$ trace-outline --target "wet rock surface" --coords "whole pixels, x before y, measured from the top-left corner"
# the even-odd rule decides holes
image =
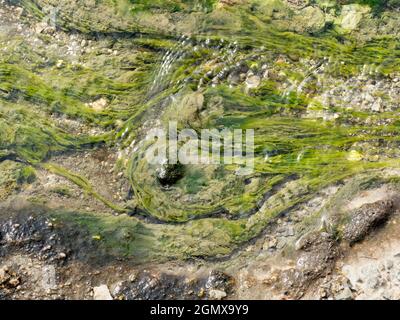
[[[25,212],[21,210],[13,214],[12,220],[2,214],[0,221],[0,246],[2,259],[9,262],[0,266],[0,294],[3,299],[23,297],[65,298],[72,297],[84,297],[88,299],[194,299],[228,299],[236,295],[237,286],[243,284],[241,279],[220,271],[212,270],[202,274],[192,274],[164,272],[163,268],[149,269],[126,267],[120,271],[112,271],[113,278],[104,278],[111,270],[117,270],[117,266],[108,265],[107,259],[85,271],[87,275],[79,281],[69,279],[82,277],[82,269],[78,263],[86,262],[92,249],[98,255],[99,250],[88,235],[84,235],[67,227],[60,228],[56,221],[47,218],[43,209],[38,208]],[[294,267],[278,272],[272,270],[264,281],[280,292],[280,298],[300,299],[307,296],[315,283],[321,287],[316,294],[319,299],[330,299],[345,300],[373,296],[394,299],[398,291],[396,279],[398,273],[397,262],[397,253],[392,253],[383,259],[372,260],[359,266],[351,262],[342,265],[340,275],[334,267],[337,262],[340,266],[343,253],[337,240],[332,234],[322,231],[316,231],[306,234],[294,243],[296,231],[285,231],[280,237],[286,238],[285,245],[281,247],[271,238],[263,251],[270,256],[278,256],[293,244],[295,251]],[[361,206],[356,212],[366,212],[365,207],[374,213],[371,217],[382,217],[382,207],[392,211],[394,205],[392,199]],[[280,234],[280,229],[293,229],[292,221],[287,217],[278,223],[274,232]],[[26,293],[32,283],[39,283],[38,290]],[[16,251],[29,256],[14,257]],[[348,228],[349,233],[351,229],[359,236],[358,229]],[[78,290],[77,284],[84,287]],[[367,228],[367,234],[373,229]],[[123,266],[125,262],[118,262]]]
[[[140,268],[132,267],[126,262],[112,263],[115,259],[100,255],[100,249],[94,242],[91,237],[64,226],[61,230],[52,219],[43,216],[19,212],[11,219],[0,220],[0,254],[1,258],[0,267],[0,299],[59,299],[80,298],[99,300],[123,299],[128,300],[195,299],[214,299],[219,300],[225,298],[234,292],[234,278],[220,271],[212,270],[206,275],[179,275],[156,270],[144,270]],[[34,211],[39,215],[39,208]],[[111,280],[109,274],[113,275]]]
[[[169,186],[174,184],[181,179],[184,175],[184,166],[181,164],[163,164],[157,171],[157,178],[161,185],[165,186]]]
[[[398,215],[396,214],[389,219],[385,227],[375,231],[373,236],[364,239],[364,241],[354,244],[348,251],[343,253],[343,258],[337,261],[334,269],[331,274],[318,283],[318,287],[309,298],[344,300],[399,300],[400,285],[398,277],[400,264],[399,258]]]
[[[316,231],[306,235],[296,243],[296,249],[299,251],[295,267],[284,271],[279,276],[279,283],[278,287],[290,298],[302,298],[305,293],[315,280],[325,276],[331,271],[340,252],[337,240],[329,233]]]
[[[338,255],[338,243],[334,236],[325,232],[314,232],[302,239],[300,241],[298,249],[301,251],[300,256],[297,261],[296,269],[303,273],[307,277],[312,278],[316,278],[332,264]]]
[[[7,208],[2,207],[0,215],[0,255],[5,256],[13,252],[21,250],[22,251],[44,260],[58,264],[63,264],[69,259],[89,259],[92,251],[98,250],[97,246],[91,238],[81,230],[75,230],[70,226],[63,224],[57,224],[54,219],[46,215],[46,209],[39,207],[34,207],[23,209],[13,213],[11,218],[7,216]]]
[[[350,221],[345,228],[343,236],[345,240],[349,241],[351,245],[362,240],[369,234],[371,230],[383,224],[389,217],[392,212],[393,214],[394,206],[393,201],[389,200],[384,200],[371,204],[367,204],[363,206],[354,212],[351,217]]]
[[[100,285],[102,286],[94,287],[93,290],[93,299],[96,300],[103,300],[101,301],[108,300],[112,300],[112,297],[108,288],[106,285]]]
[[[130,277],[130,280],[117,283],[113,292],[113,296],[118,299],[135,300],[151,300],[188,299],[193,300],[202,299],[213,299],[220,300],[233,292],[234,280],[229,276],[223,272],[212,270],[208,277],[195,278],[197,277],[190,278],[163,273],[152,273],[148,271],[141,272]]]
[[[16,272],[6,267],[4,267],[0,269],[0,288],[4,290],[9,290],[15,288],[21,283],[21,279],[20,278]]]

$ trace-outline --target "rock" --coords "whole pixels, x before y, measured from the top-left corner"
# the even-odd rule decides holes
[[[138,272],[133,272],[129,277],[129,281],[132,282],[134,282],[138,277]]]
[[[201,298],[203,298],[205,294],[205,289],[203,288],[201,288],[198,293],[198,297]]]
[[[93,290],[93,299],[96,300],[113,300],[113,299],[107,286],[105,285],[100,285],[102,286],[94,287]]]
[[[20,19],[24,11],[25,10],[21,7],[16,7],[14,11],[15,13],[15,17],[18,19]]]
[[[184,125],[189,125],[189,128],[195,122],[199,121],[201,117],[201,112],[205,110],[205,98],[203,94],[199,91],[193,92],[180,96],[165,112],[165,117],[169,119],[169,121],[176,121],[179,123],[184,123]],[[218,79],[212,78],[216,81]]]
[[[328,294],[326,290],[327,289],[321,288],[320,287],[317,293],[318,298],[320,299],[324,299],[328,297]]]
[[[232,6],[239,4],[243,1],[241,0],[219,0],[219,5],[220,3],[223,7],[223,5]]]
[[[174,184],[182,178],[184,174],[184,166],[180,164],[169,164],[167,163],[158,168],[156,172],[157,178],[161,185],[166,186],[172,185]]]
[[[268,69],[264,71],[263,76],[264,79],[269,79],[270,74],[270,70]]]
[[[339,23],[342,28],[346,30],[351,31],[357,29],[360,23],[364,16],[370,12],[370,7],[357,4],[352,4],[348,5],[344,5],[342,8],[342,12],[340,17],[339,18]]]
[[[51,245],[46,245],[48,246],[43,247],[42,251],[49,251],[53,248],[52,247]]]
[[[98,112],[102,111],[107,107],[108,103],[108,102],[105,98],[101,98],[93,102],[88,104],[92,109]]]
[[[0,269],[0,285],[6,282],[9,278],[8,273],[7,275],[8,269],[4,267]]]
[[[240,74],[236,73],[238,72],[234,72],[230,74],[229,75],[227,79],[228,83],[231,85],[238,85],[240,82]]]
[[[338,300],[352,300],[353,298],[353,294],[349,287],[347,285],[340,293],[335,296],[335,299]]]
[[[311,0],[287,0],[287,2],[289,5],[294,7],[298,9],[300,8],[304,8],[305,6],[309,5],[310,1]]]
[[[60,69],[61,68],[64,66],[64,61],[62,60],[58,60],[56,64],[56,68]]]
[[[369,277],[366,282],[366,286],[370,289],[374,290],[378,288],[380,286],[380,282],[378,277],[376,276],[374,277]]]
[[[21,283],[21,279],[17,274],[17,273],[10,270],[6,267],[4,267],[0,269],[0,288],[5,287],[9,289],[13,289],[17,287]]]
[[[261,81],[261,78],[259,76],[255,75],[250,75],[246,80],[246,85],[248,89],[252,89],[256,88],[260,85]]]
[[[394,262],[391,260],[387,260],[385,263],[385,268],[388,270],[392,269],[394,265]]]
[[[221,300],[227,296],[226,292],[221,290],[214,290],[214,289],[209,291],[209,298],[215,300]]]
[[[8,282],[9,287],[14,288],[16,288],[21,282],[19,277],[15,277],[11,278]]]
[[[357,162],[357,161],[361,161],[363,159],[363,155],[359,152],[355,150],[351,150],[348,155],[347,158],[348,161]]]
[[[350,222],[346,226],[343,235],[344,239],[348,241],[351,244],[353,244],[364,239],[365,237],[372,229],[377,227],[386,221],[389,216],[393,211],[393,201],[389,200],[383,200],[370,204],[366,204],[359,208],[352,214]]]
[[[380,99],[378,99],[372,104],[371,109],[372,111],[379,112],[383,111],[382,104],[382,100]]]
[[[200,92],[194,92],[184,96],[176,108],[174,108],[172,112],[175,114],[170,118],[177,119],[179,123],[181,121],[190,123],[197,120],[199,114],[203,109],[205,100],[204,95]],[[214,78],[212,83],[217,83],[220,80]]]
[[[331,234],[324,232],[313,232],[308,234],[299,240],[296,244],[296,248],[302,251],[296,263],[296,269],[309,278],[314,279],[320,275],[329,267],[330,267],[338,253],[337,243],[335,239]]]
[[[43,22],[40,22],[36,24],[35,27],[35,32],[38,34],[42,33],[47,27],[47,23]]]
[[[63,260],[68,256],[63,252],[60,252],[57,256],[58,259]]]
[[[288,241],[286,241],[288,240],[284,238],[280,238],[277,243],[276,248],[280,250],[281,249],[282,249],[286,246]]]
[[[285,232],[282,234],[287,237],[291,237],[295,235],[295,231],[293,226],[287,226],[289,227],[285,228]]]
[[[228,291],[232,288],[233,284],[233,279],[228,275],[220,271],[214,270],[213,269],[210,273],[209,277],[208,277],[205,285],[206,289],[212,290],[213,289],[224,291]]]
[[[311,33],[319,31],[324,28],[325,24],[325,16],[322,10],[317,7],[309,6],[299,11],[299,12],[294,18],[294,26],[297,31],[303,32],[307,32]]]
[[[42,33],[50,35],[54,35],[56,31],[56,28],[51,26],[47,26],[42,32]]]
[[[358,286],[360,279],[360,278],[359,274],[353,271],[350,265],[345,265],[344,267],[343,265],[342,271],[348,281],[349,284],[351,289],[356,290]]]
[[[265,243],[263,245],[263,249],[266,250],[271,249],[275,249],[277,246],[278,242],[276,238],[272,238],[265,241]]]
[[[186,101],[184,98],[183,102],[185,105],[189,105],[194,107],[196,110],[200,111],[203,107],[205,99],[203,94],[200,92],[195,92],[191,94],[186,96]]]
[[[116,299],[135,300],[168,300],[173,299],[177,300],[198,299],[204,296],[210,292],[205,290],[205,285],[208,278],[198,278],[194,276],[189,278],[155,271],[151,272],[145,270],[141,272],[136,272],[125,281],[120,282],[115,285],[113,291],[113,295]],[[228,292],[225,286],[218,286],[207,290],[219,290]]]

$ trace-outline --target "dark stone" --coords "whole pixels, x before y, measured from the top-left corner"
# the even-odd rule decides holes
[[[206,289],[223,290],[221,291],[229,292],[231,291],[234,285],[233,280],[230,276],[220,271],[216,270],[212,270],[209,276],[205,285]]]
[[[222,290],[230,294],[233,289],[233,279],[228,275],[219,271],[211,271],[209,277],[202,277],[190,279],[183,276],[157,272],[142,271],[136,276],[134,281],[124,281],[118,284],[112,293],[115,298],[122,298],[128,300],[189,300],[207,299],[208,295],[208,291],[215,289]]]
[[[184,167],[183,165],[178,163],[179,164],[165,164],[160,168],[156,170],[157,178],[161,185],[166,186],[172,185],[174,184],[182,178],[184,174]]]
[[[346,226],[344,231],[343,238],[351,244],[361,241],[375,228],[378,227],[385,222],[393,211],[394,207],[393,201],[389,200],[383,200],[370,204],[366,204],[361,207],[354,212],[349,223]]]
[[[317,279],[326,275],[333,267],[336,259],[340,253],[338,243],[334,236],[325,232],[314,231],[306,235],[297,242],[296,246],[299,251],[299,256],[297,260],[296,267],[285,270],[281,273],[279,281],[276,286],[276,287],[284,292],[291,299],[300,299],[304,294],[310,285]]]
[[[338,255],[338,244],[333,235],[325,232],[312,232],[299,241],[299,249],[301,253],[297,261],[297,269],[306,276],[312,279],[319,277],[332,263]]]

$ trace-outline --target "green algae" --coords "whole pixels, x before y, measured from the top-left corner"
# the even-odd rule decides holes
[[[341,115],[337,120],[303,119],[313,99],[312,94],[292,91],[286,96],[280,77],[264,79],[256,89],[247,92],[245,84],[231,87],[226,81],[211,86],[211,78],[201,90],[206,112],[194,115],[179,110],[179,105],[171,104],[171,96],[178,100],[198,90],[197,84],[215,64],[226,62],[217,60],[229,51],[228,45],[236,41],[237,51],[231,64],[244,60],[249,67],[260,68],[264,63],[293,83],[304,81],[310,70],[302,66],[303,60],[330,61],[324,75],[344,79],[359,75],[366,64],[375,66],[375,77],[384,77],[399,72],[400,50],[396,36],[375,37],[371,41],[361,42],[352,35],[342,35],[336,30],[324,30],[314,35],[293,33],[279,29],[254,9],[245,6],[216,9],[216,1],[129,1],[126,19],[128,25],[98,22],[91,24],[89,19],[64,21],[64,31],[78,30],[87,37],[93,32],[104,32],[104,37],[112,39],[116,30],[124,28],[109,45],[84,54],[78,64],[66,60],[61,68],[57,67],[58,54],[49,52],[49,63],[43,63],[39,56],[44,53],[14,38],[15,44],[0,54],[0,150],[2,159],[14,153],[26,163],[40,166],[71,181],[87,193],[122,215],[116,218],[105,214],[73,213],[58,213],[60,219],[72,221],[101,239],[101,243],[114,254],[134,257],[137,262],[198,257],[223,257],[262,232],[270,222],[284,212],[310,199],[323,188],[353,177],[384,168],[398,168],[398,159],[389,155],[377,161],[371,161],[362,155],[360,159],[351,159],[351,153],[356,143],[373,144],[377,139],[398,143],[399,124],[369,126],[349,123],[348,118],[367,119],[372,113],[351,110],[335,105],[333,110]],[[99,194],[89,179],[50,163],[52,154],[90,149],[102,143],[126,149],[146,133],[144,122],[157,119],[162,113],[166,123],[174,114],[196,131],[204,128],[255,129],[255,173],[246,179],[235,176],[236,166],[189,166],[185,177],[170,190],[163,190],[154,178],[155,169],[145,163],[140,149],[127,155],[128,164],[126,168],[139,210],[145,210],[150,222],[152,217],[163,223],[152,223],[124,215],[130,210],[116,205]],[[155,28],[144,28],[134,19],[142,13],[203,14],[202,27],[183,48],[178,35],[168,31],[161,33]],[[17,189],[19,183],[31,183],[34,175],[31,166],[4,169],[14,175],[2,181],[5,198]],[[53,117],[79,121],[91,128],[100,128],[102,133],[97,135],[79,135],[60,126]],[[181,53],[165,77],[158,80],[157,73],[167,52]],[[103,97],[110,103],[104,110],[96,111],[89,104]],[[24,1],[25,8],[39,18],[42,11],[30,1]],[[396,111],[379,114],[381,119],[398,119]],[[113,6],[110,1],[100,1],[94,12],[103,6]],[[152,90],[154,77],[161,85],[159,90]],[[280,56],[288,57],[289,62],[276,62]],[[116,57],[106,53],[109,49],[118,51]],[[215,67],[215,74],[223,69],[223,65]],[[258,207],[265,194],[271,195]],[[93,18],[93,13],[85,12],[88,18]],[[316,212],[314,218],[318,219],[322,212]],[[360,190],[359,183],[351,190]],[[200,46],[208,38],[209,44]],[[285,180],[289,177],[296,177],[293,181]],[[123,32],[130,34],[122,38]]]
[[[11,194],[18,191],[22,188],[24,184],[28,184],[33,182],[36,179],[35,170],[31,167],[23,164],[8,160],[0,162],[0,201],[6,200]]]

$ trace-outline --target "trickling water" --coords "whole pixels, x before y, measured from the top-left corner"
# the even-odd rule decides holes
[[[191,43],[190,38],[184,35],[179,38],[178,43],[172,48],[167,51],[162,58],[160,68],[156,74],[153,81],[152,86],[149,92],[151,96],[161,91],[170,72],[174,64],[180,60],[185,56],[187,49],[186,47]]]
[[[209,74],[205,74],[203,78],[201,78],[198,84],[199,90],[204,84],[208,82],[207,79],[210,73],[214,76],[212,80],[212,86],[216,86],[219,80],[226,78],[229,73],[231,68],[235,61],[239,47],[236,41],[231,43],[227,42],[223,39],[221,39],[214,49],[216,49],[219,62],[223,64],[224,66],[220,71],[215,74],[211,71],[209,71]],[[207,47],[211,45],[211,40],[207,39],[205,42],[205,46]]]
[[[311,79],[315,76],[316,76],[321,72],[323,71],[325,67],[328,63],[325,58],[325,60],[321,63],[317,64],[317,65],[312,67],[304,79],[299,83],[297,81],[293,82],[288,79],[290,83],[287,89],[284,90],[282,94],[282,98],[287,98],[293,91],[297,94],[303,93],[302,92],[304,87],[308,82]]]
[[[209,38],[202,40],[194,40],[187,36],[183,35],[179,39],[176,45],[164,54],[161,60],[159,69],[155,75],[148,97],[151,97],[160,92],[168,85],[167,81],[171,75],[174,67],[178,62],[183,60],[191,51],[198,51],[200,48],[213,50],[213,56],[219,60],[219,62],[225,65],[217,74],[213,74],[214,80],[222,79],[226,76],[232,64],[234,63],[239,47],[237,42],[229,42],[223,39],[216,41]],[[205,77],[199,81],[199,89],[205,81],[207,82]]]

